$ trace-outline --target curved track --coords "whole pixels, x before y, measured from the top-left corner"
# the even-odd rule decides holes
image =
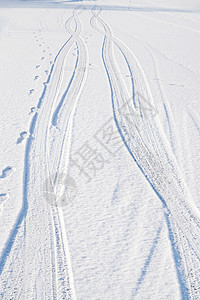
[[[71,35],[56,55],[47,80],[44,84],[44,88],[37,106],[37,111],[32,119],[29,132],[30,136],[27,142],[25,158],[24,181],[24,203],[20,213],[4,251],[1,261],[1,268],[2,276],[7,282],[4,289],[8,289],[8,285],[12,282],[12,276],[6,279],[7,275],[7,270],[12,268],[12,263],[16,254],[13,248],[18,249],[18,256],[13,269],[13,278],[17,267],[21,266],[21,276],[18,268],[19,276],[22,281],[18,289],[14,283],[10,293],[23,297],[23,299],[37,299],[37,289],[43,291],[39,298],[46,299],[76,299],[74,284],[66,231],[62,211],[56,206],[51,206],[43,199],[44,180],[53,174],[67,169],[70,147],[71,133],[74,115],[78,101],[86,80],[88,67],[88,54],[87,49],[80,35],[82,29],[78,14],[82,11],[82,7],[78,7],[67,21],[64,28]],[[66,79],[65,69],[72,46],[76,46],[76,58],[74,62],[74,69],[68,82]],[[51,148],[49,146],[53,139],[54,142]],[[23,257],[23,262],[19,260]]]
[[[118,39],[114,37],[110,28],[100,17],[100,9],[97,7],[92,10],[93,16],[91,22],[92,26],[98,31],[104,34],[104,39],[102,51],[102,57],[110,86],[114,117],[116,125],[123,141],[128,151],[151,186],[162,202],[164,207],[167,212],[166,216],[173,233],[173,237],[171,237],[171,242],[174,249],[175,256],[180,258],[176,259],[177,273],[183,298],[189,296],[193,299],[200,297],[198,286],[196,279],[200,276],[191,276],[192,273],[199,272],[195,266],[194,261],[199,265],[200,257],[200,240],[199,236],[200,228],[200,215],[191,198],[179,170],[174,156],[170,148],[158,118],[153,109],[149,109],[147,116],[142,108],[145,100],[149,104],[154,105],[149,87],[143,71],[137,59],[131,51]],[[129,70],[132,83],[132,101],[130,101],[126,86],[122,77],[121,77],[115,57],[114,46],[120,51]],[[139,111],[140,117],[137,116]]]

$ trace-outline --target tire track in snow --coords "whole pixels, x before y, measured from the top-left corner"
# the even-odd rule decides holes
[[[64,232],[65,228],[61,228],[60,212],[59,212],[58,208],[52,207],[51,212],[52,217],[53,233],[53,238],[55,246],[54,252],[55,258],[55,262],[56,290],[56,297],[59,299],[70,299],[75,298],[75,293],[73,290],[73,286],[72,273],[70,269],[69,252],[67,248],[67,240],[64,241]],[[67,55],[69,50],[75,41],[80,32],[78,28],[78,32],[74,32],[64,50],[64,54],[61,54],[62,58],[59,62],[59,67],[57,67],[57,72],[55,71],[54,77],[55,79],[53,84],[52,81],[48,91],[48,85],[46,85],[46,89],[47,93],[45,95],[45,99],[54,99],[54,103],[52,102],[49,109],[47,105],[43,107],[43,111],[40,120],[40,124],[38,127],[39,129],[37,134],[39,143],[36,145],[36,149],[38,149],[38,152],[45,154],[48,149],[46,142],[47,142],[47,137],[53,108],[57,104],[53,104],[59,100],[59,92],[63,84],[63,76],[64,60]],[[47,170],[45,176],[50,176],[48,175],[49,169],[49,159],[45,158],[46,162]],[[44,139],[40,139],[42,132],[45,132],[45,136]],[[75,18],[71,17],[68,21],[70,23]]]
[[[62,69],[58,68],[55,82],[48,88],[47,84],[45,99],[55,99],[53,103],[43,106],[43,110],[39,122],[37,136],[38,143],[36,146],[36,152],[44,154],[45,170],[45,179],[56,172],[61,172],[63,165],[60,167],[60,161],[65,162],[67,157],[65,153],[65,145],[66,143],[69,149],[70,141],[71,123],[73,123],[73,118],[78,99],[85,83],[87,72],[88,59],[84,43],[79,36],[81,29],[80,23],[77,15],[78,11],[74,11],[74,15],[67,24],[66,28],[72,37],[65,50],[65,58],[73,44],[77,44],[77,57],[73,73],[71,78],[64,93],[60,98],[60,90],[65,82],[63,79],[63,70],[65,65],[62,61]],[[72,271],[70,266],[69,253],[65,228],[64,221],[61,209],[53,206],[51,209],[53,228],[53,237],[55,245],[55,261],[59,262],[55,265],[55,272],[56,276],[57,292],[56,292],[58,299],[70,299],[75,298],[75,292],[73,286]],[[76,31],[73,31],[70,27],[71,21],[75,21],[76,25]],[[54,152],[50,153],[49,144],[52,140],[54,141],[52,147]],[[60,129],[52,125],[62,125]],[[65,108],[65,102],[70,104]],[[56,135],[58,131],[61,135]],[[42,140],[41,138],[43,134],[44,138]]]
[[[200,260],[199,213],[194,205],[192,201],[178,169],[175,159],[168,144],[160,123],[156,120],[151,112],[149,112],[151,118],[145,118],[141,117],[139,121],[134,119],[134,109],[135,103],[140,107],[140,99],[134,98],[135,94],[133,94],[133,103],[131,108],[128,104],[128,94],[122,78],[121,79],[114,56],[113,47],[114,43],[121,52],[128,66],[133,84],[133,75],[135,72],[134,81],[139,89],[147,100],[153,103],[149,87],[143,71],[139,63],[132,53],[123,43],[113,36],[111,31],[107,24],[99,17],[99,11],[93,9],[93,17],[91,21],[92,26],[100,32],[103,32],[96,27],[96,21],[98,21],[104,30],[104,41],[102,51],[102,57],[110,85],[114,117],[118,130],[130,154],[163,204],[170,217],[168,220],[168,228],[171,226],[173,234],[182,235],[186,237],[187,242],[190,246],[188,251],[194,254],[197,260]],[[179,280],[181,293],[185,300],[188,298],[187,285],[196,297],[196,292],[192,286],[191,281],[187,280],[188,273],[186,268],[184,275],[182,271],[182,267],[187,259],[187,254],[182,251],[174,249],[173,241],[171,236],[171,242],[175,258],[178,254],[181,259],[182,264],[178,263],[176,258],[177,276]],[[119,109],[125,104],[127,104],[127,111],[125,113]],[[126,116],[127,112],[130,118],[132,112],[132,120],[128,122]],[[174,221],[179,230],[174,229],[175,227],[171,225]],[[182,245],[177,244],[176,246],[180,248]],[[140,135],[138,132],[139,127]]]
[[[172,242],[172,249],[174,257],[175,262],[177,263],[178,259],[177,256],[180,256],[177,253],[176,249],[174,247]],[[134,69],[130,68],[130,63],[128,67],[131,74],[131,79],[133,87],[132,88],[133,94],[134,92],[134,87],[133,74],[133,70]],[[181,283],[181,287],[185,285],[184,284],[181,278],[181,275],[179,270],[177,270],[179,281]],[[171,228],[170,225],[169,220],[166,216],[167,225],[168,227],[170,232],[171,232]],[[112,86],[110,77],[109,77],[109,81],[111,86],[111,93],[113,92],[112,90]],[[133,103],[135,107],[136,104],[136,99],[133,99]],[[104,56],[102,51],[102,56],[105,66]],[[182,293],[186,292],[185,291],[185,288],[184,286]],[[118,123],[117,126],[120,133],[120,129],[118,125]],[[127,98],[124,97],[128,102],[128,98],[126,97]],[[115,112],[113,108],[114,114],[114,118],[115,116]],[[126,144],[126,140],[125,142],[123,138],[122,138],[125,144]],[[116,39],[117,43],[119,43],[118,39],[117,41]],[[131,155],[132,157],[132,152],[131,154],[129,150],[129,152]],[[139,165],[140,170],[142,171],[140,166]],[[170,235],[170,237],[172,241],[172,237]],[[137,164],[138,164],[136,160],[134,159]],[[125,60],[127,61],[127,57]],[[118,82],[119,84],[119,80],[118,78]],[[108,76],[110,75],[107,73]],[[94,20],[94,19],[95,18],[91,19]],[[123,56],[125,56],[124,53]],[[131,133],[130,135],[132,135]],[[105,43],[105,40],[104,41]],[[115,43],[115,40],[114,41]],[[126,50],[125,51],[126,53]],[[107,72],[107,69],[106,70]]]
[[[57,293],[58,299],[62,298],[69,299],[75,299],[75,294],[73,284],[73,278],[70,263],[66,237],[63,218],[57,208],[51,210],[47,203],[38,202],[37,197],[33,197],[32,201],[30,202],[28,191],[35,186],[36,182],[31,186],[32,177],[36,168],[33,163],[37,164],[37,157],[41,155],[41,160],[38,164],[39,168],[35,173],[39,171],[40,179],[39,181],[40,185],[46,175],[44,175],[41,168],[42,160],[42,155],[45,154],[46,144],[43,148],[43,138],[44,128],[48,127],[51,119],[51,112],[57,99],[57,92],[61,88],[62,84],[63,62],[69,50],[76,40],[81,31],[76,29],[59,51],[53,62],[47,81],[44,85],[43,91],[37,106],[37,110],[32,119],[29,130],[29,137],[27,140],[25,153],[24,166],[23,199],[22,207],[2,253],[0,263],[0,271],[3,272],[7,258],[12,256],[12,248],[19,230],[23,230],[22,225],[23,219],[26,225],[24,230],[25,250],[25,257],[26,255],[24,270],[25,268],[24,277],[25,285],[23,293],[27,299],[36,294],[36,287],[29,286],[33,277],[37,278],[43,272],[48,272],[50,266],[45,265],[50,258],[53,269],[46,280],[44,275],[43,278],[47,283],[50,275],[52,278],[52,295],[48,288],[48,284],[42,287],[41,296],[45,297],[49,296],[55,298]],[[44,245],[39,246],[40,250],[35,257],[34,248],[39,237],[38,236],[37,222],[38,220],[40,226],[42,218],[46,228],[39,233],[42,235],[43,231],[50,236],[48,243],[44,234],[45,241]],[[54,284],[55,278],[54,274],[57,263],[61,265],[57,267],[57,271],[60,267],[60,274],[57,273],[57,291]],[[50,242],[51,252],[51,257],[46,258],[49,254],[48,250],[43,249]],[[37,221],[33,220],[34,210],[38,210]],[[42,104],[48,95],[50,102],[45,105]],[[42,118],[47,122],[44,127],[40,127]],[[45,112],[45,108],[47,108],[49,118],[46,118]],[[62,280],[61,287],[64,281],[64,287],[60,288],[59,281]],[[74,15],[67,21],[70,22],[74,20]],[[33,269],[35,262],[38,269],[37,271]],[[46,88],[51,81],[50,91]],[[30,268],[34,272],[30,276]],[[34,227],[35,231],[32,230],[30,224]],[[55,244],[55,250],[53,246],[53,239]],[[36,256],[39,260],[39,262],[36,261]],[[64,279],[60,276],[64,274]],[[47,267],[48,270],[42,271]],[[59,261],[51,261],[57,259]],[[41,185],[39,190],[42,190]]]
[[[59,164],[64,161],[67,161],[68,157],[69,150],[70,144],[70,139],[72,124],[69,123],[74,121],[73,120],[75,109],[81,92],[85,82],[86,74],[86,66],[88,65],[87,58],[87,54],[82,40],[77,34],[76,38],[77,52],[77,57],[74,71],[71,78],[66,90],[62,96],[60,101],[54,111],[52,119],[52,126],[59,125],[60,126],[59,130],[62,134],[62,138],[58,139],[54,136],[54,145],[53,147],[55,152],[53,156],[54,156],[54,167],[51,169],[49,165],[49,177],[51,173],[50,169],[59,171],[63,167]],[[63,216],[60,210],[60,215],[59,225],[62,229],[62,232],[65,233],[65,228]],[[57,247],[57,254],[58,258],[61,254],[61,250],[66,255],[69,251],[63,247]],[[75,13],[74,17],[78,30],[82,29],[81,28],[81,24]],[[61,265],[58,271],[60,277],[66,277],[62,270],[63,270],[62,265]],[[70,27],[70,22],[68,27],[66,26],[67,31],[71,34],[73,33]],[[49,153],[47,150],[47,156],[46,158],[47,166],[49,161]],[[48,143],[50,133],[48,130],[46,143]],[[56,207],[52,207],[52,211],[58,211],[59,209]],[[63,287],[64,286],[60,285],[60,293],[62,294]],[[58,161],[57,159],[57,152],[60,148],[59,154],[60,153]],[[62,237],[65,239],[65,246],[67,239],[66,235]],[[64,149],[68,149],[67,153],[65,153]],[[60,239],[61,242],[64,239]],[[57,216],[58,214],[53,215]]]
[[[73,74],[68,85],[59,102],[56,108],[53,113],[52,122],[51,120],[53,126],[59,126],[59,130],[62,134],[60,138],[56,138],[56,131],[47,132],[47,136],[46,143],[48,145],[49,134],[54,136],[54,144],[53,146],[54,154],[52,154],[54,158],[54,164],[51,166],[49,166],[50,154],[47,149],[46,163],[47,161],[49,176],[56,168],[57,172],[58,172],[64,169],[67,174],[69,154],[71,143],[71,132],[73,124],[74,116],[77,104],[86,80],[88,69],[89,62],[88,61],[88,55],[86,47],[82,39],[79,35],[76,35],[77,57]],[[60,216],[59,225],[63,234],[63,239],[59,239],[62,241],[65,240],[64,245],[67,245],[67,237],[65,233],[65,227],[63,215],[60,209]],[[78,30],[81,32],[81,24],[78,17],[76,10],[74,14],[74,19]],[[66,30],[72,35],[74,34],[70,26],[70,23],[67,23]],[[68,251],[69,253],[68,247],[62,247],[62,251],[69,256]],[[57,255],[60,256],[60,249],[61,248],[57,247]],[[59,271],[61,277],[63,277],[63,272],[61,267]],[[58,207],[52,207],[52,211],[54,210],[59,211]],[[57,155],[58,149],[60,149],[59,154],[61,155]],[[60,287],[61,292],[62,294],[62,286]],[[56,217],[59,214],[55,214]]]
[[[62,157],[69,157],[70,146],[71,137],[71,133],[73,122],[74,115],[78,100],[80,96],[86,80],[88,69],[89,62],[88,61],[88,56],[87,49],[83,41],[80,37],[77,37],[77,42],[76,40],[78,57],[76,61],[75,69],[71,79],[73,78],[71,88],[68,86],[61,99],[53,115],[52,122],[54,132],[56,137],[56,130],[62,133],[61,139],[56,141],[55,136],[54,139],[55,143],[54,148],[55,153],[60,147],[64,150],[59,152],[61,156],[58,156],[58,160],[56,161],[57,157],[55,157],[53,170],[60,168],[61,161],[63,161]],[[81,29],[81,25],[79,19],[76,19],[77,24]],[[64,167],[67,172],[67,166],[64,166]],[[53,126],[59,126],[59,129]],[[70,32],[69,28],[66,29]],[[62,140],[61,145],[59,144]],[[56,118],[56,123],[54,122]]]

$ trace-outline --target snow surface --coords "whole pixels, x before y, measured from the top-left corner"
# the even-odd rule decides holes
[[[0,299],[120,299],[200,299],[200,129],[199,104],[200,84],[200,2],[196,0],[135,0],[57,1],[0,0],[0,144]]]

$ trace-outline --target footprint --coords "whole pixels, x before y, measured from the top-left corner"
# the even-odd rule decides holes
[[[40,47],[43,45],[39,44],[39,48]]]
[[[34,89],[32,89],[29,91],[29,95],[34,93]]]
[[[40,76],[36,76],[35,75],[34,80],[37,80],[39,77]]]
[[[47,50],[43,50],[43,53],[47,52],[45,51]]]
[[[9,198],[8,194],[4,193],[2,194],[0,194],[0,205],[6,200]]]
[[[13,169],[11,169],[13,168],[9,166],[7,167],[2,171],[2,175],[0,177],[2,179],[7,177],[8,176],[9,176]]]
[[[17,140],[17,144],[19,144],[26,138],[27,134],[27,133],[28,132],[24,131],[20,133],[20,136]]]
[[[53,64],[53,61],[48,62],[51,64]]]
[[[45,70],[46,75],[48,75],[49,71],[47,70]]]
[[[42,57],[41,60],[44,60],[45,58],[46,57]]]
[[[90,63],[90,65],[89,63],[90,69],[95,70],[96,70],[96,66],[95,65]]]
[[[41,65],[36,65],[36,69],[38,69],[40,66]]]
[[[169,83],[169,85],[174,86],[180,87],[184,87],[184,85],[177,84],[171,83]]]
[[[37,108],[34,107],[30,108],[30,112],[29,115],[35,112],[37,110],[35,109]]]

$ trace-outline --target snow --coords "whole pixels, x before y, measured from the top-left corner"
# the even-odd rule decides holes
[[[0,299],[200,299],[200,207],[199,196],[200,156],[199,79],[200,61],[199,57],[200,3],[196,0],[153,0],[39,1],[1,0],[0,8],[0,167]]]

